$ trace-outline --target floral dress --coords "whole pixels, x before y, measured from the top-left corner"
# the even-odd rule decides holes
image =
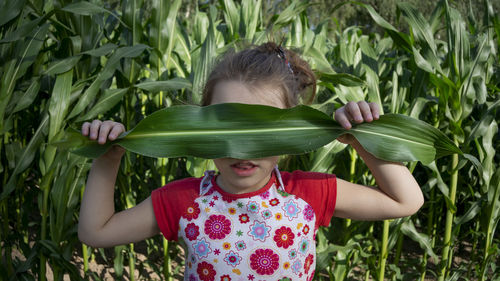
[[[182,238],[187,245],[188,251],[186,261],[185,280],[200,280],[204,281],[225,280],[313,280],[315,265],[315,234],[319,225],[314,208],[299,196],[288,193],[282,178],[280,172],[276,169],[267,185],[256,192],[241,194],[227,193],[216,184],[214,171],[206,171],[198,186],[198,195],[184,202],[175,216],[179,216],[178,223],[177,237]],[[323,224],[331,218],[336,197],[336,182],[334,176],[327,179],[326,200],[330,199],[320,212],[325,217],[321,218]],[[153,205],[158,222],[163,234],[174,230],[161,225],[168,222],[160,218],[166,207],[159,207],[158,193],[155,197],[153,192]],[[186,197],[179,197],[181,202]]]

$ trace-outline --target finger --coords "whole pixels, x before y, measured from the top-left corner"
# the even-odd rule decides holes
[[[347,115],[346,116],[345,107],[342,107],[336,111],[335,112],[335,117],[334,117],[337,122],[342,125],[342,127],[346,129],[350,129],[352,126]]]
[[[113,125],[113,122],[106,121],[102,123],[102,124],[100,127],[99,134],[99,138],[98,143],[100,144],[104,144],[106,141],[108,137],[108,135]]]
[[[100,127],[102,122],[99,120],[93,120],[90,126],[90,136],[89,138],[93,140],[97,139],[99,130],[99,126]]]
[[[373,118],[370,107],[366,101],[361,101],[357,103],[363,117],[364,121],[370,122],[374,119]]]
[[[82,135],[87,136],[89,133],[89,129],[91,124],[88,122],[84,122],[82,125],[81,132],[82,130]]]
[[[112,127],[111,131],[109,135],[109,139],[111,140],[115,140],[121,133],[125,131],[123,125],[119,123],[117,123]]]
[[[380,115],[380,108],[378,104],[373,102],[369,103],[369,105],[371,109],[372,115],[375,120],[379,119]]]
[[[346,111],[354,122],[359,123],[363,122],[363,118],[359,108],[358,104],[354,102],[349,102],[346,106]]]

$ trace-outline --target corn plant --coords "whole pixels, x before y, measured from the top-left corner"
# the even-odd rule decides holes
[[[500,219],[499,115],[500,71],[498,53],[500,22],[498,4],[487,0],[474,2],[484,13],[481,19],[457,11],[455,2],[443,0],[436,2],[432,13],[424,14],[420,8],[404,2],[396,4],[397,21],[389,23],[367,1],[334,3],[330,13],[348,5],[362,9],[372,18],[371,26],[382,32],[372,33],[360,26],[330,29],[332,18],[326,18],[313,25],[311,14],[318,3],[298,0],[280,2],[223,0],[210,2],[119,0],[113,1],[25,0],[0,2],[0,172],[2,179],[0,199],[2,258],[0,264],[0,280],[62,280],[66,275],[72,280],[103,278],[88,265],[100,261],[109,272],[113,268],[113,279],[147,280],[146,268],[167,280],[181,279],[183,270],[182,246],[157,236],[144,242],[116,247],[110,250],[89,248],[78,241],[76,229],[80,199],[90,165],[90,160],[51,144],[62,141],[66,131],[92,119],[113,119],[132,129],[154,112],[173,105],[198,104],[204,82],[218,55],[231,48],[239,50],[249,44],[259,44],[272,38],[301,53],[316,72],[319,86],[316,100],[312,106],[331,117],[335,109],[352,100],[367,100],[379,103],[383,112],[406,115],[426,122],[446,135],[464,153],[446,156],[425,164],[415,161],[406,163],[422,187],[426,202],[419,212],[410,217],[380,222],[355,221],[333,218],[330,227],[318,230],[316,280],[427,280],[494,280],[500,277],[498,223]],[[152,190],[176,179],[202,175],[204,170],[216,168],[209,160],[195,156],[149,157],[127,152],[120,167],[116,185],[115,205],[117,210],[129,208],[149,196]],[[279,167],[284,170],[305,170],[333,173],[352,182],[368,185],[376,183],[354,150],[334,141],[310,153],[283,157]],[[74,260],[80,254],[83,264],[80,268]],[[152,257],[141,262],[139,253]]]

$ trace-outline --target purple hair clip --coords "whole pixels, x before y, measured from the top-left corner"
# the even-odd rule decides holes
[[[285,63],[288,67],[291,73],[294,74],[294,72],[287,58],[283,49],[280,44],[276,50],[278,57],[284,60]]]

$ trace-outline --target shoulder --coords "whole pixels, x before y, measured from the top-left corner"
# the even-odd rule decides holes
[[[186,178],[184,179],[176,180],[154,190],[151,195],[151,199],[156,220],[159,228],[165,237],[169,240],[177,240],[177,233],[179,220],[184,211],[199,195],[199,193],[201,178]]]
[[[306,172],[299,170],[291,172],[280,172],[285,190],[287,193],[295,195],[309,203],[318,202],[323,203],[325,199],[331,200],[336,197],[337,187],[337,182],[335,174],[330,174],[315,172]]]
[[[200,185],[202,178],[186,178],[184,179],[176,180],[169,183],[152,191],[151,196],[153,205],[167,204],[173,207],[174,206],[180,207],[189,204],[193,201],[199,196],[200,192]]]
[[[199,194],[199,189],[202,178],[186,178],[182,179],[176,180],[166,184],[163,186],[153,190],[153,194],[157,193],[160,194],[179,194],[186,195],[192,193]]]
[[[317,218],[315,225],[316,229],[321,225],[328,226],[335,208],[337,191],[337,183],[335,174],[330,174],[315,172],[306,172],[297,170],[292,172],[280,172],[286,192],[294,195],[308,203],[313,209]]]
[[[299,170],[296,170],[292,172],[285,172],[287,171],[280,172],[282,179],[286,189],[292,189],[298,187],[313,185],[321,185],[335,183],[336,178],[335,174],[330,174],[315,172],[307,172]]]

